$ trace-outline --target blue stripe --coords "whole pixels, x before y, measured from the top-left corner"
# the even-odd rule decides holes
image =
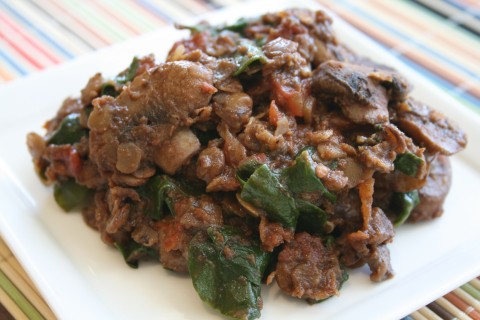
[[[353,6],[347,2],[342,3],[351,10],[357,13],[358,15],[375,23],[391,33],[396,35],[400,38],[408,43],[413,43],[415,44],[424,51],[428,53],[432,56],[436,57],[443,62],[450,65],[455,67],[471,77],[471,78],[476,80],[480,80],[480,76],[466,69],[462,66],[458,64],[453,61],[448,59],[427,47],[420,42],[404,35],[392,27],[380,21],[360,8]]]
[[[4,51],[0,50],[0,57],[4,60],[20,74],[22,75],[26,75],[30,72],[27,71],[15,62],[15,60],[8,56]]]
[[[475,18],[480,18],[480,14],[478,9],[468,6],[466,6],[451,0],[444,0],[442,1],[461,11],[465,14],[471,15],[477,17]]]
[[[172,22],[172,18],[170,17],[159,9],[160,8],[156,6],[147,1],[143,0],[137,0],[136,2],[147,9],[149,11],[160,17],[162,19],[168,22]]]
[[[407,65],[427,78],[432,82],[441,88],[449,92],[450,95],[455,97],[456,96],[460,97],[475,106],[475,109],[480,110],[480,99],[479,99],[467,92],[455,92],[457,87],[453,85],[449,82],[443,78],[437,75],[421,65],[418,64],[406,57],[398,54],[397,58]]]
[[[6,10],[8,11],[19,20],[26,25],[36,33],[39,37],[43,39],[59,51],[65,56],[71,59],[71,58],[76,57],[75,56],[63,47],[56,42],[50,37],[38,28],[19,13],[2,0],[0,0],[0,5],[3,5]]]

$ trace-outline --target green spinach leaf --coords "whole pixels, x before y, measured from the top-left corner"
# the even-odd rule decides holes
[[[324,225],[327,220],[327,214],[324,210],[305,200],[297,199],[296,202],[297,208],[300,214],[299,215],[296,230],[297,233],[303,231],[307,232],[314,235],[319,235],[323,234]]]
[[[395,170],[397,170],[407,175],[412,177],[416,176],[419,168],[423,163],[423,159],[410,152],[405,152],[407,153],[399,154],[397,155],[395,160],[394,161],[394,166]]]
[[[264,210],[270,220],[279,222],[288,228],[295,228],[298,216],[298,211],[295,205],[295,202],[287,188],[280,183],[278,176],[271,171],[266,164],[261,164],[250,176],[243,185],[240,195],[241,199],[248,202],[256,207]]]
[[[200,232],[193,238],[189,245],[188,268],[195,288],[201,299],[225,315],[237,319],[254,319],[260,317],[261,301],[261,279],[269,261],[271,254],[261,251],[258,241],[248,239],[237,230],[231,227],[209,227],[206,233]]]
[[[138,57],[134,57],[128,69],[124,72],[116,77],[115,80],[118,84],[124,84],[128,82],[133,80],[140,64]]]
[[[48,144],[53,144],[57,145],[78,143],[82,137],[87,136],[87,129],[83,128],[80,124],[80,114],[74,113],[66,116],[61,122],[57,130],[55,130],[47,141]]]
[[[125,261],[130,267],[135,269],[138,268],[139,261],[144,258],[149,257],[158,260],[159,256],[158,251],[153,248],[147,247],[140,244],[132,240],[126,244],[122,244],[116,243],[114,244],[121,253]]]
[[[316,175],[313,161],[311,155],[314,149],[310,148],[306,148],[299,153],[295,160],[295,164],[282,172],[282,179],[287,185],[289,190],[295,194],[309,192],[321,191],[322,193],[329,201],[334,202],[336,201],[336,196],[327,189]]]
[[[396,219],[393,225],[397,227],[402,224],[407,220],[410,215],[412,211],[420,202],[419,195],[417,189],[409,192],[403,193],[397,192],[393,194],[392,199],[392,205],[397,215]]]
[[[84,186],[80,185],[73,179],[70,179],[63,182],[57,182],[54,186],[54,198],[57,203],[63,210],[67,212],[79,206],[83,206],[87,204],[91,199],[91,190]]]
[[[163,218],[166,212],[165,207],[174,215],[173,200],[173,196],[186,195],[184,191],[179,186],[177,182],[171,178],[165,175],[159,175],[153,177],[143,186],[138,189],[138,191],[147,201],[147,205],[144,214],[152,219],[159,220]]]

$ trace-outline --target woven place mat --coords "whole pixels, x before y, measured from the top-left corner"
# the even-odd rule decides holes
[[[44,300],[30,279],[3,240],[0,237],[0,319],[4,320],[15,319],[19,320],[24,319],[56,319],[54,314]]]
[[[241,1],[237,0],[94,0],[31,0],[27,1],[9,0],[0,0],[0,83],[10,81],[77,57],[93,50],[110,45],[153,30],[161,26]],[[378,41],[404,62],[411,66],[462,103],[466,107],[480,113],[480,39],[480,2],[475,0],[362,0],[317,0],[342,18]],[[57,319],[5,243],[0,237],[0,319]],[[475,278],[403,319],[471,319],[480,320],[480,279]]]

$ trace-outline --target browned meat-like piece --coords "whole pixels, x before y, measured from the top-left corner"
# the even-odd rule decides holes
[[[160,261],[165,268],[178,272],[188,272],[187,265],[188,244],[195,233],[210,226],[218,226],[223,225],[222,209],[215,203],[211,197],[204,195],[199,198],[187,197],[181,199],[174,204],[175,217],[167,217],[159,222],[159,245]]]
[[[262,216],[259,226],[259,231],[260,239],[262,244],[262,248],[267,251],[272,252],[275,247],[277,247],[285,242],[288,242],[292,240],[294,235],[294,230],[289,230],[284,228],[280,223],[268,221],[269,220]]]
[[[186,250],[190,237],[185,232],[185,231],[179,222],[175,219],[169,217],[159,222],[159,249],[160,261],[163,267],[177,272],[184,273],[188,272],[187,263]]]
[[[220,118],[224,120],[229,127],[235,132],[238,132],[248,121],[251,115],[253,102],[249,95],[245,93],[241,92],[226,94],[228,93],[219,93],[214,95],[213,99],[214,103],[213,105],[214,111]]]
[[[212,72],[201,64],[186,61],[161,64],[155,68],[150,69],[134,80],[131,85],[126,87],[117,99],[105,96],[94,101],[94,109],[89,118],[91,159],[99,166],[101,172],[107,175],[114,174],[112,178],[119,183],[130,185],[139,185],[152,175],[145,175],[145,166],[149,167],[153,161],[167,173],[173,174],[199,150],[200,144],[197,138],[189,129],[185,128],[174,131],[175,126],[186,123],[196,116],[195,112],[208,105],[213,94],[216,90],[212,85]],[[153,175],[154,170],[149,170]]]
[[[176,218],[180,223],[184,229],[192,231],[204,230],[210,226],[220,226],[223,224],[222,211],[219,205],[215,203],[211,197],[203,194],[200,198],[186,197],[176,202],[174,208]]]
[[[464,132],[454,123],[439,112],[430,108],[426,105],[413,99],[409,99],[406,103],[401,103],[396,105],[395,109],[397,113],[397,117],[396,122],[399,128],[412,138],[415,142],[421,146],[426,147],[429,152],[434,153],[438,152],[447,155],[451,155],[464,149],[467,143],[467,138]]]
[[[262,71],[264,76],[270,79],[271,85],[271,99],[276,101],[277,105],[287,112],[295,116],[304,116],[304,106],[310,102],[306,101],[310,99],[310,84],[311,66],[298,52],[298,43],[282,38],[278,38],[264,45],[265,55],[270,59]]]
[[[289,295],[300,298],[316,301],[324,299],[337,294],[342,277],[342,271],[339,264],[337,251],[333,247],[323,244],[321,238],[303,232],[295,235],[295,239],[288,243],[278,255],[278,261],[275,273],[275,278],[280,288]]]
[[[384,244],[377,246],[373,247],[367,259],[367,263],[371,271],[370,279],[375,282],[380,282],[390,278],[394,276],[393,270],[391,264],[390,256],[390,252],[388,247]]]
[[[451,168],[449,158],[440,154],[437,159],[430,164],[430,171],[425,184],[419,191],[420,203],[414,208],[408,220],[414,222],[418,221],[429,220],[440,216],[443,212],[443,204],[451,185]]]
[[[388,249],[385,245],[392,241],[395,233],[391,222],[385,215],[381,208],[375,207],[372,211],[372,215],[369,221],[368,229],[364,231],[357,231],[347,235],[345,245],[342,250],[342,261],[346,266],[353,267],[362,266],[365,262],[369,264],[372,272],[371,277],[371,281],[380,281],[393,277],[393,271],[390,264]]]
[[[223,172],[225,165],[225,157],[223,152],[219,148],[215,146],[211,146],[202,150],[197,160],[197,166],[196,173],[198,177],[208,183],[218,176]]]

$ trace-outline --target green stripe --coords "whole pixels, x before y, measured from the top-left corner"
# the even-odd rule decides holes
[[[109,7],[113,10],[117,10],[117,12],[121,12],[120,16],[125,19],[126,18],[135,23],[131,23],[137,26],[141,28],[144,32],[153,30],[157,28],[163,24],[157,23],[159,24],[152,23],[151,18],[147,17],[143,14],[139,15],[137,11],[132,8],[127,6],[124,1],[120,1],[112,3],[108,0],[108,4],[104,2],[105,5]]]
[[[73,0],[70,1],[65,1],[63,4],[69,7],[69,11],[72,13],[78,13],[83,16],[87,25],[95,30],[98,34],[107,39],[111,42],[117,42],[126,39],[131,35],[121,33],[103,20],[95,13],[86,8],[84,4]]]
[[[0,269],[0,286],[10,297],[29,319],[34,320],[41,319],[45,319],[31,303],[26,298],[16,287],[4,273]]]
[[[480,291],[473,287],[471,284],[467,283],[463,285],[460,287],[474,298],[478,300],[480,300]]]

